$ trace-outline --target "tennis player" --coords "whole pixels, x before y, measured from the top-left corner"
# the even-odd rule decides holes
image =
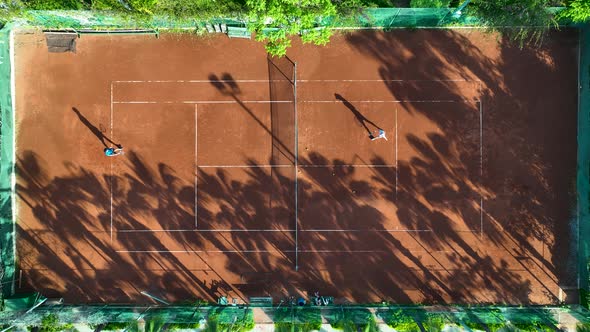
[[[375,137],[371,135],[371,140],[373,141],[379,139],[385,139],[386,141],[388,140],[386,136],[386,132],[384,130],[380,129],[379,130],[379,135]]]
[[[109,147],[104,149],[105,156],[111,157],[123,154],[123,147],[121,146],[116,147],[118,148]]]

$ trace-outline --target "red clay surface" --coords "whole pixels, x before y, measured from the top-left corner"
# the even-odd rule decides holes
[[[577,93],[577,30],[551,33],[540,48],[520,50],[496,36],[476,30],[397,31],[391,32],[361,32],[335,36],[327,47],[304,46],[296,39],[288,57],[297,62],[297,118],[284,84],[277,104],[272,105],[269,66],[262,46],[254,41],[177,35],[145,36],[82,36],[74,53],[49,53],[42,32],[23,32],[16,35],[17,241],[21,290],[36,289],[49,296],[63,296],[68,303],[107,302],[150,302],[141,291],[172,301],[201,298],[213,301],[224,295],[247,301],[249,296],[273,296],[277,301],[285,296],[317,291],[341,301],[369,302],[385,300],[400,303],[521,303],[548,304],[577,301],[575,196]],[[112,158],[102,156],[105,145],[122,144],[126,154]],[[378,128],[386,130],[388,140],[369,140]],[[295,140],[295,119],[298,131],[298,145]]]

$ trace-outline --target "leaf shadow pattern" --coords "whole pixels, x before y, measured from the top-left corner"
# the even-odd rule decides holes
[[[349,42],[384,64],[379,72],[383,79],[445,79],[457,77],[482,81],[481,98],[484,104],[483,169],[478,158],[477,131],[467,125],[473,121],[422,105],[402,104],[399,111],[436,123],[436,130],[403,135],[407,154],[393,167],[366,168],[349,166],[311,150],[298,164],[331,166],[298,168],[298,211],[294,211],[295,166],[269,170],[246,156],[243,169],[197,168],[197,196],[194,189],[194,179],[181,178],[172,165],[149,159],[130,149],[117,173],[66,163],[67,173],[56,177],[48,172],[47,160],[33,151],[19,151],[17,162],[17,191],[19,206],[18,238],[19,266],[24,273],[23,288],[33,288],[52,296],[64,296],[68,303],[106,302],[139,303],[151,301],[140,293],[144,291],[172,302],[194,298],[214,301],[220,296],[272,296],[276,298],[316,291],[336,297],[336,303],[387,301],[399,303],[557,303],[556,286],[569,283],[571,257],[565,250],[570,242],[568,199],[556,195],[567,191],[566,173],[575,172],[575,148],[563,143],[575,141],[575,116],[554,113],[559,104],[568,109],[574,101],[547,97],[531,108],[539,94],[552,96],[542,83],[557,77],[548,59],[569,57],[550,47],[540,51],[520,51],[505,43],[496,59],[474,46],[466,36],[451,30],[439,32],[351,33]],[[394,99],[410,99],[417,93],[431,93],[415,81],[402,89],[389,85]],[[442,97],[460,99],[464,96],[455,82],[436,87]],[[532,90],[505,76],[506,71],[518,76],[535,72]],[[253,114],[240,99],[236,82],[230,92],[245,113]],[[195,203],[200,230],[172,230],[195,222]],[[483,238],[468,228],[476,225],[483,214]],[[369,164],[384,165],[383,156],[375,155]],[[569,96],[566,84],[552,95]],[[276,137],[272,138],[288,153],[289,146]],[[555,143],[539,135],[552,131]],[[111,203],[116,231],[111,235]],[[295,234],[295,214],[299,231]],[[484,211],[479,209],[482,196]]]
[[[511,303],[558,303],[561,289],[575,286],[577,254],[574,217],[575,193],[572,187],[576,170],[576,46],[577,30],[553,31],[539,48],[520,49],[507,40],[473,31],[446,30],[442,31],[426,30],[391,33],[355,33],[347,36],[348,42],[360,52],[380,62],[379,73],[395,100],[407,100],[419,96],[434,96],[459,102],[474,97],[481,110],[481,163],[472,158],[474,147],[467,143],[475,133],[467,131],[446,112],[434,112],[425,104],[400,104],[407,115],[426,117],[440,129],[442,136],[418,140],[410,133],[403,137],[413,148],[421,152],[422,157],[400,160],[399,174],[415,182],[409,188],[418,189],[418,194],[407,192],[408,186],[401,181],[397,187],[410,197],[424,196],[429,206],[450,206],[449,202],[428,194],[422,184],[432,185],[443,181],[453,184],[462,197],[468,190],[481,195],[483,243],[478,246],[483,250],[491,253],[499,265],[506,264],[505,268],[524,271],[520,274],[531,282],[528,291],[511,287],[505,292]],[[457,173],[457,167],[420,167],[424,159],[439,159],[448,165],[449,153],[445,151],[443,141],[458,143],[459,165],[467,165],[466,170]],[[445,229],[436,228],[441,235],[438,245],[449,242],[466,250],[470,259],[477,259],[477,251],[470,251],[462,240]],[[405,219],[420,222],[437,218],[422,218],[427,209],[415,200],[411,209],[401,209]],[[472,88],[478,90],[475,94],[460,88],[458,81],[480,82]],[[430,92],[424,81],[438,80],[437,92]],[[419,177],[437,170],[444,170],[427,179],[420,182]],[[566,300],[575,301],[575,295]],[[393,82],[402,79],[404,84]],[[468,219],[471,213],[461,217]],[[481,176],[477,169],[481,165]]]
[[[463,257],[448,257],[466,266],[458,271],[439,271],[431,265],[430,240],[389,232],[383,228],[384,214],[368,203],[369,198],[390,197],[388,192],[377,190],[373,179],[358,180],[355,176],[359,169],[344,166],[336,160],[332,169],[306,169],[299,193],[302,220],[317,220],[319,226],[344,229],[358,225],[355,220],[363,220],[365,229],[353,232],[300,232],[300,271],[293,270],[294,248],[293,232],[288,226],[282,231],[284,216],[293,221],[293,180],[290,173],[271,172],[252,163],[237,180],[222,169],[211,174],[199,169],[199,183],[203,184],[199,197],[199,214],[215,226],[233,226],[233,232],[145,232],[145,220],[154,220],[163,229],[186,212],[184,205],[186,189],[171,166],[148,162],[134,152],[129,150],[126,172],[114,175],[96,174],[80,167],[70,166],[70,175],[51,179],[43,170],[46,162],[33,152],[23,152],[18,161],[18,198],[33,215],[22,213],[19,231],[20,268],[25,271],[25,285],[53,295],[64,296],[68,302],[146,302],[143,291],[174,301],[197,297],[212,301],[225,294],[240,296],[270,295],[279,298],[283,295],[315,290],[336,296],[338,301],[351,300],[362,302],[388,299],[404,303],[420,300],[427,302],[468,301],[472,296],[465,287],[478,269],[494,272],[494,281],[523,290],[527,289],[527,283],[483,254],[471,258],[478,263],[462,262]],[[113,184],[113,208],[120,226],[134,227],[140,232],[115,232],[111,242],[108,224],[110,205],[109,182]],[[258,224],[259,213],[272,222],[264,225],[279,231],[267,232],[248,231],[248,223]],[[285,195],[274,195],[269,206],[269,183],[285,191]],[[393,181],[391,174],[372,171],[382,181]],[[313,152],[310,162],[325,162],[325,158]],[[421,243],[427,249],[416,251],[407,243]],[[358,195],[351,195],[351,187],[357,189]]]

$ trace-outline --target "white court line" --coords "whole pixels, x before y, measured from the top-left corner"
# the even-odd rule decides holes
[[[370,229],[348,229],[344,230],[340,229],[304,229],[306,230],[301,230],[299,231],[306,232],[384,232],[388,233],[393,232],[433,232],[433,230],[422,230],[402,229],[378,229],[380,230],[374,229],[376,230]]]
[[[115,83],[225,83],[229,82],[244,83],[261,83],[280,82],[284,82],[284,80],[267,80],[246,79],[242,80],[122,80],[112,81]],[[295,82],[305,82],[303,83],[312,82],[481,82],[481,80],[451,79],[443,80],[409,80],[393,79],[389,80],[377,79],[299,79]]]
[[[306,83],[311,82],[327,82],[325,83],[332,82],[409,82],[413,83],[418,82],[481,82],[481,80],[474,80],[458,79],[436,80],[414,80],[392,79],[389,80],[377,79],[334,79],[314,80],[312,79],[310,80],[297,80],[297,82],[302,82]]]
[[[315,165],[311,164],[313,165],[299,165],[299,167],[304,168],[322,168],[343,167],[359,167],[359,168],[363,167],[370,168],[388,168],[397,167],[394,165],[390,165],[358,164],[333,164],[319,165]]]
[[[454,103],[469,102],[473,102],[477,103],[479,100],[465,99],[458,99],[456,100],[350,100],[349,103]],[[303,103],[342,103],[338,100],[316,100],[318,101],[310,100],[308,101],[304,100]]]
[[[198,132],[199,124],[198,120],[199,118],[199,114],[198,110],[200,105],[195,104],[195,171],[195,225],[195,229],[199,228],[198,214],[199,202],[198,187],[199,189],[199,174],[198,169],[199,161],[198,144],[199,146],[198,136]]]
[[[197,168],[283,168],[294,167],[293,165],[197,165]]]
[[[298,231],[299,227],[298,223],[299,219],[298,214],[298,173],[298,121],[297,98],[297,64],[295,61],[294,66],[294,72],[293,76],[294,80],[293,84],[294,98],[294,102],[293,106],[294,112],[294,142],[295,140],[294,150],[295,180],[294,187],[295,219],[295,271],[298,271]]]
[[[247,79],[243,80],[118,80],[112,82],[119,83],[225,83],[229,82],[242,83],[260,83],[281,82],[285,82],[285,80],[266,80]]]
[[[455,100],[351,100],[350,103],[468,103],[473,102],[477,104],[478,100],[466,99],[459,99]],[[237,101],[113,101],[113,104],[237,104]],[[253,104],[292,103],[292,101],[286,101],[280,100],[276,101],[264,100],[249,100],[240,102],[244,104]],[[302,103],[342,103],[338,100],[303,100]]]
[[[480,181],[484,182],[483,181],[483,108],[481,98],[479,102],[480,124]],[[481,188],[480,189],[480,239],[483,239],[483,194]],[[480,85],[480,90],[481,88],[481,83]],[[481,185],[484,183],[480,184]]]
[[[294,253],[296,250],[118,250],[115,252],[122,253]],[[304,253],[388,253],[391,251],[379,250],[298,250],[299,253],[303,252]],[[427,252],[425,251],[419,251],[422,252]]]
[[[238,102],[234,100],[229,101],[114,101],[113,104],[238,104]],[[253,101],[249,100],[239,102],[243,104],[264,103],[292,103],[292,101],[286,101],[280,100],[276,101],[262,100],[255,100]]]
[[[128,229],[119,229],[118,232],[135,233],[135,232],[140,233],[163,232],[293,232],[293,229],[142,229],[138,230]]]
[[[117,250],[118,253],[294,253],[296,250]],[[299,253],[392,253],[392,251],[386,250],[298,250]],[[455,253],[455,250],[439,250],[435,251],[423,250],[410,250],[411,253]]]
[[[398,185],[398,110],[396,106],[395,111],[395,191],[394,195],[395,195],[394,199],[397,203]]]
[[[110,189],[110,229],[111,245],[113,241],[113,185],[112,180],[113,182],[113,158],[110,158],[110,179],[109,183]],[[114,113],[113,106],[113,84],[111,81],[110,86],[110,139],[114,139],[113,136],[113,117]]]
[[[392,168],[397,166],[395,165],[383,165],[361,164],[336,164],[310,165],[300,164],[296,167],[304,168],[323,168],[346,167],[351,167],[382,168]],[[295,167],[294,165],[197,165],[197,168],[291,168]]]
[[[140,233],[163,232],[212,232],[210,233],[219,232],[294,232],[296,229],[140,229],[136,230],[132,229],[118,229],[117,232],[126,233]],[[433,232],[433,230],[396,229],[385,229],[373,230],[369,229],[365,230],[361,229],[344,229],[346,230],[338,229],[298,229],[299,232],[384,232],[388,233],[393,232]],[[474,230],[468,230],[471,232],[477,232]]]

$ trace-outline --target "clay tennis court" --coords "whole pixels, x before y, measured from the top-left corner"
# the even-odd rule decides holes
[[[149,302],[143,291],[170,302],[200,298],[215,302],[221,295],[247,302],[249,297],[272,296],[276,302],[288,296],[317,291],[340,302],[451,303],[522,303],[545,304],[577,301],[577,227],[575,200],[578,38],[575,29],[552,32],[541,47],[520,49],[480,30],[371,31],[337,34],[327,47],[304,46],[296,39],[287,59],[268,59],[261,44],[254,41],[187,35],[81,35],[74,52],[49,53],[42,31],[21,31],[15,35],[17,217],[18,281],[21,290],[36,289],[48,296],[63,296],[68,303]],[[125,155],[104,157],[103,148],[123,144]],[[387,139],[369,139],[384,129]]]

